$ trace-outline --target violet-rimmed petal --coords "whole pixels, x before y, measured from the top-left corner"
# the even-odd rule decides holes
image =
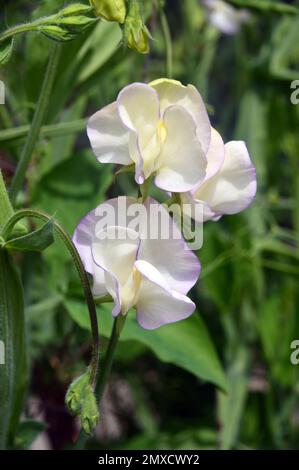
[[[119,214],[119,203],[127,202],[127,214],[129,214],[135,201],[131,198],[120,197],[106,202],[90,213],[79,223],[73,238],[85,266],[94,279],[94,292],[110,293],[114,301],[113,315],[125,315],[131,307],[136,307],[138,323],[146,329],[151,329],[186,318],[193,312],[195,305],[186,295],[198,279],[200,266],[196,256],[190,251],[174,221],[163,207],[153,199],[148,198],[143,207],[143,214],[136,225],[136,231],[128,226],[137,217],[133,209],[130,215]],[[99,230],[101,214],[107,212],[108,207],[115,211],[117,219],[121,225],[111,225]],[[162,226],[159,233],[170,233],[170,239],[151,239],[150,234],[154,233],[159,219]],[[160,217],[152,219],[152,209],[159,210]],[[152,220],[153,227],[148,227]]]

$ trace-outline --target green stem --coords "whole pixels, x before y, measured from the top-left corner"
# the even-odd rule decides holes
[[[144,183],[139,186],[139,191],[138,189],[139,198],[141,195],[142,203],[144,203],[145,202],[149,194],[150,187],[152,179],[153,178],[149,177],[144,181]]]
[[[298,14],[299,10],[297,6],[293,5],[288,5],[282,2],[274,2],[270,0],[227,0],[227,1],[235,6],[245,8],[251,8],[268,12],[284,13],[288,14]]]
[[[10,38],[14,37],[16,35],[31,31],[31,30],[35,28],[38,24],[35,20],[34,22],[31,22],[18,25],[12,27],[8,29],[3,33],[0,36],[0,43],[5,41]]]
[[[167,78],[172,78],[173,74],[173,53],[172,40],[169,26],[166,15],[165,14],[163,10],[161,10],[160,14],[160,18],[162,30],[164,37],[165,44],[166,50],[166,72]]]
[[[92,357],[90,366],[91,372],[91,381],[94,387],[96,381],[98,369],[99,353],[99,336],[96,309],[88,278],[79,254],[74,244],[67,233],[61,225],[49,215],[41,211],[32,209],[24,209],[15,213],[8,221],[0,234],[6,241],[17,222],[24,218],[30,217],[45,221],[52,221],[56,231],[64,243],[72,257],[81,281],[84,291],[88,307],[90,319],[93,340]]]
[[[62,136],[83,131],[86,127],[86,118],[78,120],[47,125],[42,126],[40,130],[40,135],[44,137],[55,137]],[[4,142],[13,141],[17,139],[23,139],[30,130],[30,125],[21,125],[23,126],[14,127],[6,129],[0,131],[0,142]]]
[[[101,366],[101,372],[99,375],[98,380],[96,386],[96,396],[100,404],[111,370],[117,345],[120,335],[125,319],[125,317],[121,316],[116,317],[114,321],[112,331],[109,342],[107,351],[103,362]]]
[[[2,228],[13,214],[13,209],[10,202],[6,188],[3,178],[2,173],[0,168],[0,231]]]
[[[50,97],[53,87],[61,50],[61,46],[55,43],[52,48],[47,69],[42,87],[31,127],[20,158],[12,183],[10,192],[12,205],[14,205],[16,200],[17,195],[23,184],[26,172],[30,162],[36,143],[38,139],[41,127],[45,119],[46,114]]]
[[[108,347],[105,355],[104,360],[101,366],[101,371],[98,376],[98,380],[96,384],[95,392],[98,403],[100,403],[107,384],[108,379],[110,375],[115,354],[116,348],[126,317],[117,316],[114,321],[111,335],[109,341]],[[81,431],[75,446],[75,450],[82,450],[85,448],[88,438],[85,432]]]

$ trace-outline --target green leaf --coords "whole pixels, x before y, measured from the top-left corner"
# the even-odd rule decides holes
[[[22,409],[25,390],[27,383],[27,360],[25,334],[24,305],[23,292],[21,282],[10,255],[6,250],[0,249],[0,337],[4,344],[5,353],[4,364],[0,366],[0,449],[5,449],[13,439]]]
[[[281,13],[298,14],[299,10],[296,6],[291,5],[287,5],[283,2],[268,0],[226,0],[230,3],[236,6],[239,6],[243,8],[250,8],[259,10],[267,12]]]
[[[299,51],[298,41],[299,39],[299,17],[287,17],[282,19],[274,30],[271,41],[272,43],[270,59],[270,73],[276,77],[290,81],[298,79],[299,73],[298,69]]]
[[[135,320],[133,311],[130,311],[123,330],[120,337],[120,341],[127,341],[132,340],[140,342],[150,348],[159,359],[164,362],[171,363],[188,371],[202,380],[211,382],[222,389],[226,391],[226,379],[217,354],[205,325],[198,313],[194,313],[191,317],[186,320],[150,331],[142,329]],[[84,304],[80,302],[71,300],[66,300],[65,305],[72,318],[83,328],[89,329],[89,321]],[[100,334],[106,337],[110,337],[112,326],[111,306],[103,305],[98,310],[98,317]]]
[[[3,65],[8,62],[12,54],[13,48],[13,38],[8,38],[8,39],[0,43],[0,65]]]
[[[36,230],[24,236],[14,238],[10,240],[4,245],[6,249],[12,250],[23,251],[42,251],[49,247],[50,245],[54,243],[54,226],[52,221],[49,221]]]
[[[221,393],[219,395],[219,417],[221,425],[220,439],[221,449],[225,450],[229,450],[236,444],[242,417],[244,413],[244,409],[248,392],[248,377],[247,373],[248,363],[248,355],[246,350],[241,347],[237,352],[235,362],[231,365],[227,375],[228,377],[228,387],[227,394]]]

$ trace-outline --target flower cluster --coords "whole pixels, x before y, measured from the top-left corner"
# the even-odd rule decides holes
[[[152,177],[156,186],[169,193],[177,193],[182,205],[201,206],[202,221],[217,220],[224,214],[235,214],[245,209],[252,201],[256,192],[256,174],[244,142],[232,141],[225,144],[219,134],[211,125],[203,100],[194,85],[183,86],[179,81],[160,79],[149,84],[135,83],[124,88],[119,94],[116,101],[97,112],[89,119],[87,131],[91,146],[99,162],[132,166],[134,170],[136,183],[141,186]],[[95,297],[110,294],[114,302],[113,316],[126,315],[130,308],[136,307],[138,323],[144,328],[151,329],[185,318],[194,311],[195,305],[186,295],[198,279],[201,268],[197,258],[188,247],[177,225],[163,206],[151,198],[145,198],[142,202],[145,209],[145,216],[136,218],[134,207],[137,200],[124,197],[108,201],[89,213],[78,225],[73,238],[84,264],[86,271],[93,276],[93,289]],[[146,229],[151,225],[159,225],[160,235],[152,238]],[[158,207],[162,217],[151,217],[151,207]],[[105,216],[112,208],[116,219],[104,222]],[[127,206],[126,215],[119,209],[121,200],[125,201]],[[164,227],[171,228],[172,236],[163,237]]]

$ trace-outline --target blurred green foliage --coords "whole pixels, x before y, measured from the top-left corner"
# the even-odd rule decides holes
[[[90,445],[97,448],[139,449],[268,448],[299,448],[299,367],[290,363],[290,342],[299,338],[298,289],[299,263],[299,105],[291,105],[291,81],[299,78],[299,16],[272,8],[272,4],[299,6],[299,2],[260,2],[264,7],[250,9],[250,19],[235,36],[225,36],[209,24],[202,2],[195,0],[165,2],[165,14],[170,26],[172,51],[168,47],[158,8],[161,2],[148,0],[144,4],[144,15],[153,39],[150,55],[142,56],[120,46],[121,32],[116,23],[100,22],[73,41],[64,46],[47,122],[51,132],[42,131],[27,178],[25,190],[18,201],[18,205],[40,208],[52,214],[72,233],[80,218],[103,200],[121,194],[135,194],[137,190],[130,174],[123,174],[113,181],[114,166],[98,164],[90,149],[84,128],[86,117],[114,99],[121,88],[132,81],[149,81],[166,75],[169,53],[173,53],[173,77],[198,88],[207,103],[212,124],[221,131],[226,140],[245,139],[257,169],[258,189],[256,200],[250,209],[237,216],[227,216],[217,223],[207,222],[204,228],[204,245],[198,254],[203,268],[200,281],[191,293],[199,311],[189,320],[152,332],[142,331],[130,317],[122,337],[108,395],[103,404],[104,429]],[[58,241],[41,255],[29,253],[19,258],[23,276],[33,378],[29,395],[39,398],[52,445],[57,448],[71,447],[73,426],[63,409],[63,398],[68,384],[81,370],[89,351],[88,317],[79,283],[71,261]],[[30,124],[48,59],[49,40],[33,33],[16,39],[11,61],[0,69],[0,77],[6,85],[6,106],[0,106],[0,163],[9,184],[26,136],[18,128]],[[20,0],[1,6],[1,23],[3,27],[55,12],[66,3],[62,0],[46,0],[39,2]],[[27,446],[44,427],[29,421],[20,426],[17,442],[20,447]],[[111,328],[110,314],[106,307],[98,307],[102,349]],[[64,421],[68,433],[57,429],[57,422]],[[28,407],[25,411],[28,420],[36,417]],[[250,2],[240,1],[235,3],[249,7]]]

